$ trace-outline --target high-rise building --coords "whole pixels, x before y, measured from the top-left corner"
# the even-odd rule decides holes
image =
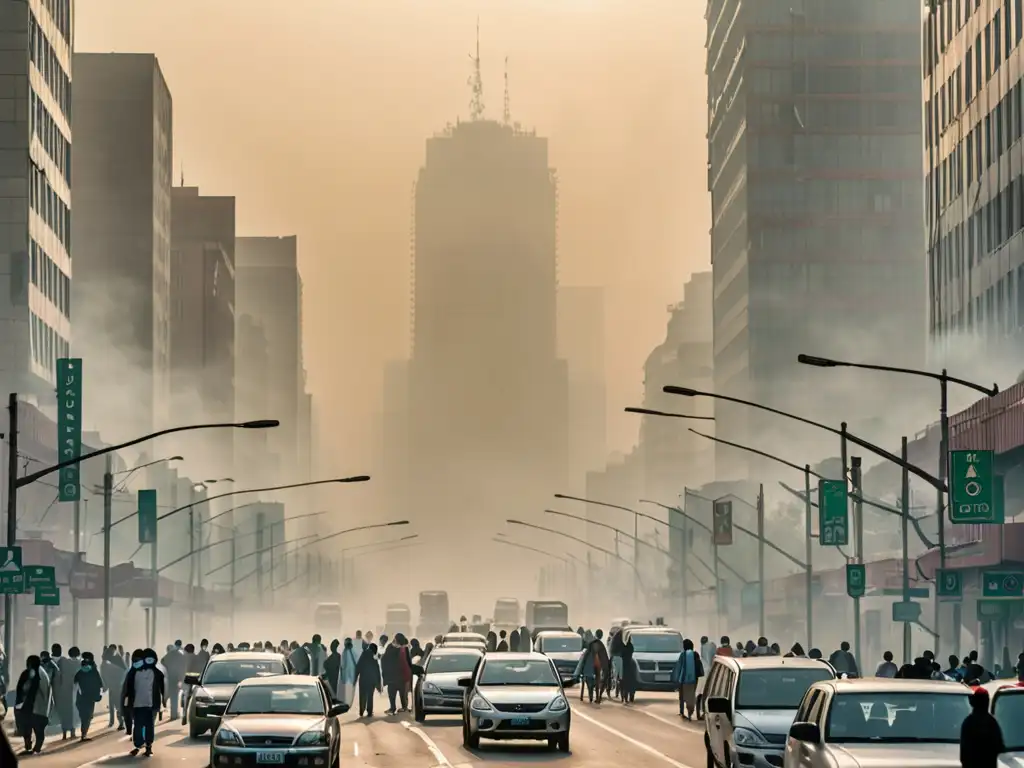
[[[57,358],[69,354],[71,337],[71,98],[73,13],[71,0],[0,3],[0,153],[0,297],[0,318],[4,332],[0,333],[0,378],[9,391],[52,397]]]
[[[712,200],[712,255],[714,282],[714,391],[835,421],[829,380],[795,361],[799,352],[906,365],[923,361],[926,333],[920,93],[920,0],[758,0],[711,0],[707,3],[708,185]],[[732,439],[789,431],[790,425],[747,407],[720,404],[716,409],[718,435]],[[863,389],[844,393],[844,413],[851,425],[877,412],[879,391]]]
[[[176,419],[201,418],[213,421],[235,421],[235,197],[202,196],[196,187],[173,187],[172,193],[171,274],[171,382],[172,404]],[[201,463],[201,472],[230,474],[233,470],[233,430],[195,432],[187,438],[188,447],[183,450],[189,468]]]
[[[114,423],[128,435],[141,434],[169,424],[170,384],[170,271],[172,155],[172,98],[156,57],[151,54],[79,53],[74,55],[75,84],[73,102],[76,129],[73,168],[75,208],[72,231],[75,242],[75,352],[88,360],[89,385],[84,391],[86,413],[117,414]],[[122,406],[127,400],[133,404],[129,410]]]
[[[262,418],[271,418],[270,399],[267,384],[271,375],[271,365],[268,341],[262,324],[249,314],[238,314],[236,318],[236,337],[235,344],[236,366],[236,416],[240,421]],[[235,434],[235,479],[244,487],[259,487],[266,480],[276,475],[277,463],[269,450],[269,441],[274,430],[258,431],[250,435],[246,429]]]
[[[430,532],[450,542],[452,536],[491,538],[494,524],[540,506],[556,488],[564,487],[567,461],[567,376],[565,363],[556,357],[556,255],[557,183],[549,166],[547,140],[529,132],[488,120],[478,119],[456,125],[427,141],[426,159],[415,188],[414,289],[412,348],[407,387],[389,386],[397,394],[407,393],[408,503],[431,518]],[[468,546],[464,551],[486,563],[487,550]],[[473,567],[460,557],[457,573]]]
[[[1024,179],[1017,156],[1022,135],[1022,40],[1024,28],[1021,0],[980,0],[960,3],[932,3],[924,24],[925,108],[925,165],[928,170],[926,212],[929,260],[929,325],[938,350],[957,354],[951,346],[958,333],[981,338],[1019,356],[1019,340],[1024,321],[1024,247],[1016,236],[1024,227]]]

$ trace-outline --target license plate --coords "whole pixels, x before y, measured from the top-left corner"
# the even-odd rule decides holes
[[[282,751],[261,751],[256,753],[256,762],[259,764],[277,764],[279,765],[284,763],[285,753]]]
[[[671,680],[671,674],[656,674],[654,677],[655,681],[662,682],[666,682]]]
[[[516,717],[511,719],[511,725],[514,727],[524,727],[529,726],[530,722],[530,718],[526,717]]]

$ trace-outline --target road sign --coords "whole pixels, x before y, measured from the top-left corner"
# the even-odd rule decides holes
[[[56,586],[55,568],[52,566],[45,566],[29,565],[24,567],[25,583],[26,588],[52,587]]]
[[[862,564],[847,564],[846,569],[846,580],[847,594],[852,598],[858,598],[863,597],[866,591],[866,566]]]
[[[22,547],[16,546],[12,547],[0,547],[0,594],[22,594],[25,590],[25,583],[22,565]]]
[[[78,358],[57,358],[56,387],[58,407],[57,430],[58,458],[61,462],[81,456],[82,432],[82,360]],[[81,497],[80,474],[80,465],[76,464],[62,468],[59,472],[58,492],[60,501],[78,501]]]
[[[994,450],[959,450],[950,452],[950,494],[949,517],[950,522],[956,524],[1003,524],[1002,511],[996,507],[994,471]]]
[[[892,606],[892,618],[893,622],[902,623],[914,623],[919,620],[921,613],[921,604],[912,601],[900,602],[894,602]]]
[[[155,542],[157,537],[157,491],[153,489],[144,489],[138,491],[138,541],[143,544]]]
[[[732,501],[717,501],[714,503],[713,518],[714,540],[715,546],[727,546],[733,544],[733,524]]]
[[[962,572],[957,570],[945,569],[939,569],[936,580],[937,588],[937,593],[940,598],[962,599],[963,595],[963,583]]]
[[[38,606],[60,606],[60,590],[56,587],[37,587],[35,590],[35,599],[34,604]]]
[[[1024,571],[1002,570],[982,571],[982,597],[992,599],[1005,599],[1024,598]]]
[[[844,480],[820,480],[818,487],[819,527],[819,543],[824,546],[844,546],[849,544],[848,506],[846,484]]]

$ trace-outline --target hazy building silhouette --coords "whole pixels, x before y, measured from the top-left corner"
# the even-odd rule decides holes
[[[0,317],[4,329],[0,337],[0,378],[10,391],[53,398],[56,358],[69,354],[71,335],[70,307],[71,289],[71,47],[73,22],[71,0],[57,0],[47,3],[3,3],[0,7],[0,23],[5,48],[0,68],[0,131],[4,138],[0,156],[0,296]]]
[[[172,151],[172,98],[156,57],[151,54],[77,53],[74,57],[75,83],[73,102],[76,128],[73,161],[75,211],[71,231],[76,242],[74,283],[76,352],[89,359],[89,384],[84,391],[86,413],[117,414],[118,434],[137,435],[168,425],[170,398],[170,275]],[[126,400],[133,402],[130,410],[122,407]]]
[[[235,353],[236,357],[236,414],[238,419],[259,418],[272,418],[271,401],[268,383],[273,375],[267,335],[263,325],[251,315],[239,313],[236,317]],[[274,430],[259,430],[251,433],[244,431],[235,434],[236,480],[245,487],[258,487],[264,485],[263,481],[273,477],[278,468],[278,463],[270,448]]]
[[[835,401],[842,398],[844,417],[852,423],[877,411],[879,389],[851,388],[837,394],[841,379],[797,364],[799,352],[909,365],[923,362],[926,314],[921,146],[921,3],[917,0],[764,0],[753,4],[732,0],[710,0],[707,5],[708,141],[708,184],[712,200],[712,256],[714,280],[714,365],[715,391],[835,421]],[[716,411],[718,434],[731,439],[788,432],[793,426],[749,408],[719,404]],[[747,463],[741,455],[729,454],[734,467]]]
[[[490,120],[464,122],[427,141],[426,163],[419,173],[415,194],[412,356],[406,368],[407,385],[392,380],[387,385],[396,398],[407,392],[407,476],[387,475],[404,486],[410,503],[431,522],[427,534],[488,539],[502,519],[536,509],[556,488],[565,486],[567,455],[567,365],[556,357],[556,246],[557,184],[548,163],[547,139]],[[469,566],[460,556],[459,573]]]

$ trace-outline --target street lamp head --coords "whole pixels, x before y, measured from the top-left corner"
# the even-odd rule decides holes
[[[392,521],[386,524],[392,526],[400,526],[409,524],[409,520],[399,520],[397,521]]]
[[[553,498],[563,499],[565,499],[570,498],[565,495],[560,493],[555,493]]]
[[[689,397],[694,397],[702,394],[695,389],[673,385],[667,385],[663,387],[663,393]]]
[[[243,422],[237,425],[239,428],[248,429],[259,429],[274,428],[280,426],[280,421],[275,419],[262,419]]]
[[[624,407],[624,412],[633,414],[648,415],[659,415],[659,413],[650,409],[638,407]]]
[[[827,368],[840,366],[841,364],[837,361],[826,358],[803,354],[799,354],[797,358],[798,363],[818,367]]]
[[[418,538],[420,536],[417,534],[411,534],[413,535],[408,535],[400,538],[399,541],[406,541]]]
[[[371,479],[369,475],[361,475],[357,476],[336,479],[335,482],[342,483],[355,483],[366,482]]]
[[[164,461],[170,462],[171,461],[184,461],[183,456],[177,455],[169,457]]]
[[[523,522],[517,519],[508,518],[507,520],[506,518],[506,523],[518,525],[525,525]]]

